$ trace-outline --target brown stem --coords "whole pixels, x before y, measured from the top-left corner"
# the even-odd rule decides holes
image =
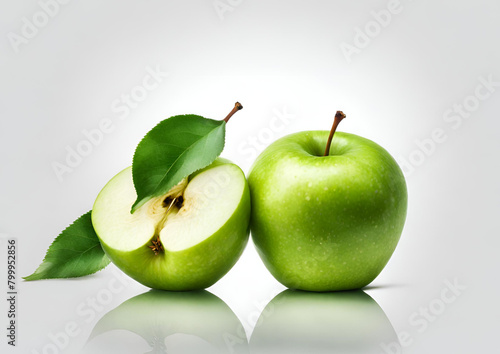
[[[244,108],[243,107],[238,101],[237,103],[236,101],[235,106],[228,115],[224,119],[225,122],[227,123],[232,116],[238,111]]]
[[[328,139],[325,151],[324,156],[328,156],[330,151],[331,143],[332,140],[335,132],[339,123],[347,116],[341,111],[337,111],[335,117],[330,133]]]

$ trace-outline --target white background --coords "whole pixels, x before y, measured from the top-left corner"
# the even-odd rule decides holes
[[[26,276],[36,269],[55,236],[81,214],[89,210],[99,190],[116,173],[130,164],[134,148],[147,131],[164,118],[177,114],[192,113],[222,119],[238,99],[245,107],[229,123],[223,157],[230,158],[247,173],[255,155],[277,138],[296,131],[329,129],[336,109],[342,109],[348,116],[339,129],[364,136],[382,145],[404,166],[409,192],[408,218],[399,246],[382,274],[365,290],[386,313],[396,333],[411,337],[401,341],[405,353],[458,353],[491,352],[497,349],[498,291],[498,233],[500,161],[498,155],[500,145],[499,132],[500,85],[476,89],[484,81],[500,82],[499,3],[492,1],[402,1],[381,26],[375,16],[392,8],[386,0],[362,4],[350,1],[220,1],[230,7],[217,11],[212,0],[170,1],[72,1],[60,5],[54,16],[39,15],[42,9],[38,1],[2,2],[0,13],[0,157],[0,231],[3,237],[1,261],[5,264],[5,236],[18,238],[19,275]],[[57,352],[79,353],[98,319],[124,301],[148,290],[134,281],[104,304],[89,323],[76,313],[78,307],[107,287],[113,276],[112,266],[95,275],[79,280],[19,282],[18,352],[49,352],[50,334],[62,332],[67,322],[76,322],[80,332]],[[237,265],[209,291],[221,298],[240,319],[249,338],[262,307],[284,288],[266,271],[251,242]],[[111,119],[114,128],[74,169],[58,178],[53,169],[54,162],[65,163],[68,146],[74,149],[86,138],[81,131],[96,129],[103,119]],[[139,88],[151,69],[169,73],[125,118],[111,108],[114,103]],[[454,301],[439,307],[446,280],[466,287]],[[410,321],[429,305],[440,309],[424,329]],[[23,35],[24,19],[41,24],[31,39]],[[341,49],[358,43],[362,32],[369,35],[351,56]],[[444,141],[428,143],[436,129],[446,136]],[[7,325],[5,301],[1,301],[0,324]],[[289,117],[287,123],[275,124],[279,116]],[[15,35],[25,38],[22,43],[12,44]],[[454,114],[463,105],[462,118]],[[7,348],[3,334],[0,348]]]

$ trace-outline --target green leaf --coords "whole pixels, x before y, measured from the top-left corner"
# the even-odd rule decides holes
[[[209,119],[196,115],[181,115],[171,117],[161,122],[150,131],[146,135],[139,144],[135,152],[132,166],[133,180],[137,195],[137,199],[132,207],[132,213],[151,198],[165,194],[183,179],[198,170],[207,166],[217,158],[224,148],[225,130],[226,123],[222,121]]]
[[[91,210],[83,215],[61,233],[50,246],[42,263],[33,274],[23,278],[28,281],[44,279],[63,278],[78,277],[92,274],[106,267],[110,262],[103,250],[91,222]]]

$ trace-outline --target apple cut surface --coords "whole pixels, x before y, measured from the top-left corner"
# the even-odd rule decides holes
[[[129,212],[137,196],[134,187],[131,167],[127,168],[114,177],[103,189],[97,198],[92,211],[92,223],[106,253],[113,263],[130,276],[145,285],[154,288],[168,290],[192,290],[206,288],[221,278],[234,264],[241,254],[248,240],[250,205],[249,192],[245,176],[239,167],[223,159],[219,159],[211,165],[194,174],[189,181],[185,179],[175,186],[165,195],[151,199],[132,214]]]

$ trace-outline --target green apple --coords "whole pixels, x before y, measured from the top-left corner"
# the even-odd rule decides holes
[[[238,318],[233,312],[221,299],[207,291],[191,292],[167,292],[155,290],[151,290],[127,300],[116,308],[105,314],[96,324],[85,346],[85,353],[147,353],[248,353],[248,341],[242,325]]]
[[[361,290],[318,294],[304,291],[285,290],[274,298],[265,308],[262,312],[250,339],[250,349],[252,354],[329,353],[349,353],[378,354],[384,352],[382,348],[391,348],[391,353],[401,353],[401,348],[395,331],[386,315],[377,303],[368,295]]]
[[[289,288],[313,291],[336,291],[362,288],[374,280],[384,267],[395,249],[403,229],[407,207],[407,188],[402,171],[387,151],[372,141],[352,134],[337,133],[331,146],[327,150],[327,157],[323,154],[329,136],[328,131],[307,131],[289,135],[274,142],[257,158],[249,174],[249,183],[252,202],[251,231],[253,240],[264,263],[277,280]]]
[[[106,254],[117,267],[142,284],[155,289],[182,291],[202,289],[210,286],[220,279],[236,263],[248,241],[250,209],[249,190],[245,176],[239,167],[226,160],[219,158],[209,166],[197,172],[175,186],[165,195],[151,199],[132,214],[129,212],[136,198],[131,168],[127,168],[111,179],[98,195],[92,210],[92,223]]]

